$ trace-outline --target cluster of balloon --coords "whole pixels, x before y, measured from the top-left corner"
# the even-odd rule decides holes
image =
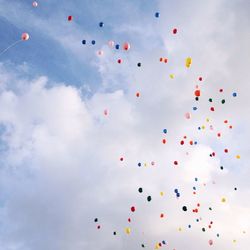
[[[191,207],[187,204],[179,206],[177,210],[184,212],[182,216],[189,216],[192,212],[194,216],[193,220],[200,224],[203,219],[201,216],[206,209],[210,217],[213,209],[209,204],[204,210],[204,204],[201,209],[200,202]],[[226,92],[221,87],[218,91],[220,95],[218,100],[212,96],[208,96],[206,104],[207,113],[214,112],[221,108],[222,109],[228,103],[228,99],[224,96]],[[135,235],[136,231],[132,227],[136,220],[131,216],[138,216],[142,210],[141,207],[129,206],[129,209],[131,217],[125,218],[131,227],[123,226],[125,234],[130,235],[132,231]],[[196,73],[194,80],[200,83],[196,85],[194,90],[190,97],[190,99],[195,97],[195,101],[199,101],[200,98],[206,96],[206,91],[204,91],[203,86],[204,76],[201,76]],[[131,48],[131,46],[129,42],[118,43],[112,40],[109,40],[106,45],[121,55],[123,52],[125,56]],[[197,136],[195,135],[185,135],[177,140],[178,144],[182,146],[178,148],[186,150],[188,148],[192,150],[191,146],[196,145],[197,141],[193,139]],[[206,127],[213,133],[215,133],[215,137],[218,138],[223,139],[224,135],[221,131],[215,131],[217,127],[210,118],[206,118],[205,123],[198,127],[198,130],[204,130],[205,132]],[[191,120],[187,123],[190,125],[199,113],[200,109],[199,102],[197,102],[197,105],[192,105],[191,108],[192,112],[196,112],[194,116],[191,112],[187,112],[180,118]],[[137,195],[143,198],[146,204],[151,207],[152,203],[157,203],[157,198],[152,202],[152,196],[147,194],[144,189],[144,187],[139,187],[136,191]],[[205,188],[207,183],[203,183],[198,182],[198,177],[195,177],[196,184],[191,186],[190,190],[190,195],[196,199],[201,197],[200,186],[203,184]],[[171,138],[167,128],[163,128],[159,131],[161,140],[159,143],[165,144],[172,139]],[[226,147],[217,152],[211,150],[209,153],[210,159],[217,158],[220,153],[223,154],[230,155],[231,149]],[[180,171],[184,161],[174,160],[170,163],[173,167],[173,171]],[[177,198],[177,202],[183,202],[184,192],[180,196],[180,191],[176,188],[173,187],[174,193],[173,199]],[[209,221],[211,222],[205,226],[199,226],[199,230],[204,233],[213,227],[213,221]],[[136,166],[140,167],[155,166],[155,161],[151,161],[151,163],[145,162],[138,162]],[[188,56],[185,60],[185,65],[182,65],[183,68],[190,68],[192,64],[192,58]],[[165,240],[164,241],[153,243],[154,249],[159,249],[167,244]],[[161,63],[171,63],[171,58],[162,57],[158,58]],[[222,207],[229,200],[225,197],[221,197],[219,201]],[[157,213],[158,218],[162,219],[166,218],[166,214],[162,211]],[[230,129],[232,129],[231,121],[224,120],[224,125]],[[117,57],[114,62],[119,64],[123,64],[124,58]],[[206,242],[211,246],[214,245],[214,240],[207,238]],[[176,35],[178,32],[177,28],[171,28],[171,34]],[[233,91],[230,94],[233,99],[238,96],[237,92]],[[123,156],[116,159],[122,164],[125,158]],[[22,40],[28,40],[30,36],[26,33],[27,35],[22,36]],[[102,56],[104,51],[98,49],[97,55]],[[137,98],[141,97],[141,93],[138,91],[134,93]],[[154,17],[159,19],[160,13],[155,11]],[[105,108],[103,112],[106,117],[110,113]],[[161,199],[165,199],[165,195],[163,191],[160,192]],[[95,40],[88,41],[88,44],[96,45]],[[104,28],[104,22],[99,22],[99,27]],[[234,157],[238,160],[241,158],[239,154],[235,154]],[[142,63],[139,62],[133,66],[142,67]],[[169,74],[170,79],[174,79],[175,75],[172,73]],[[184,231],[182,227],[176,227],[179,232]],[[194,227],[191,223],[186,226],[190,229]],[[72,21],[73,17],[68,15],[68,21]],[[82,40],[83,45],[87,45],[87,40]],[[231,190],[237,191],[239,189],[234,186]],[[146,246],[143,242],[140,247],[145,248]],[[221,171],[225,169],[225,166],[220,166]],[[117,231],[112,231],[113,235],[117,235]],[[185,152],[188,157],[191,153],[189,152]],[[95,218],[95,223],[97,223],[99,219]],[[215,236],[220,237],[219,232]],[[195,125],[195,134],[197,130]],[[97,225],[99,230],[101,226]],[[177,35],[175,39],[179,39]],[[142,68],[139,72],[143,72]],[[214,180],[211,184],[215,184]],[[232,242],[236,243],[236,239]]]
[[[166,58],[162,58],[162,57],[158,60],[161,62],[167,63],[168,61],[168,59]]]

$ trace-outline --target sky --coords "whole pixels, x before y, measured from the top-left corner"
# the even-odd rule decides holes
[[[250,250],[250,202],[249,169],[250,151],[249,142],[250,112],[249,85],[250,45],[250,2],[246,0],[211,0],[207,1],[185,0],[137,0],[115,1],[107,0],[37,1],[38,6],[33,8],[31,0],[0,0],[0,210],[0,250],[135,250],[140,249],[195,250],[206,249],[223,250]],[[29,41],[20,41],[23,32],[29,33]],[[188,69],[184,63],[188,57],[192,58],[192,64]],[[119,49],[109,46],[109,40],[120,45]],[[131,44],[128,51],[122,50],[125,42]],[[194,93],[198,88],[201,94],[197,101]],[[167,58],[167,63],[160,62],[159,58]],[[16,45],[2,53],[7,48],[18,41]],[[68,21],[70,14],[74,19]],[[178,33],[173,34],[174,27]]]

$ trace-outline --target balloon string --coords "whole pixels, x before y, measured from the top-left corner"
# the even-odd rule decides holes
[[[21,39],[22,40],[18,40],[16,41],[5,49],[0,53],[0,56],[6,52],[8,50],[13,47],[17,44],[23,40]]]

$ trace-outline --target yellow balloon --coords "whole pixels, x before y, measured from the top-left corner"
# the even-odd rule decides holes
[[[169,77],[172,79],[174,79],[174,74],[170,74]]]
[[[129,233],[130,235],[131,229],[127,227],[126,229],[125,227],[125,231],[128,235]]]
[[[163,196],[164,194],[164,192],[160,192],[160,195]]]
[[[226,198],[223,197],[221,200],[221,202],[225,203],[226,202]]]
[[[187,57],[189,58],[186,58],[186,67],[189,68],[191,66],[192,62],[192,58],[191,57]]]
[[[239,159],[240,159],[240,155],[236,155],[236,158]]]

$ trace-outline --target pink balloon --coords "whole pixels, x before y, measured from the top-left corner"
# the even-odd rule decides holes
[[[29,34],[27,33],[22,33],[21,38],[23,41],[27,41],[29,38]]]
[[[130,48],[130,44],[127,42],[126,41],[123,45],[123,49],[128,51]]]
[[[35,0],[32,4],[33,7],[37,7],[38,5],[38,4]]]
[[[190,119],[191,117],[191,115],[188,111],[186,114],[185,112],[185,117],[186,119]]]
[[[97,55],[101,56],[105,53],[101,50],[98,50],[97,53]]]
[[[104,111],[104,115],[108,116],[106,115],[108,115],[108,110],[106,108]]]
[[[110,40],[108,43],[109,47],[112,48],[114,47],[115,43],[114,41]]]
[[[210,239],[208,242],[210,246],[213,245],[213,240]]]

